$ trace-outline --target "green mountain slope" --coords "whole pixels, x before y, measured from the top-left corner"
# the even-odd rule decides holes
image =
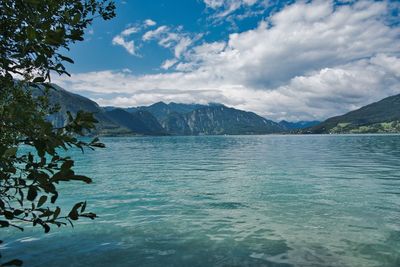
[[[106,111],[104,114],[114,122],[130,130],[135,133],[145,135],[164,135],[166,134],[164,130],[155,117],[149,112],[140,110],[133,113],[128,112],[122,109],[117,108],[110,111]]]
[[[115,108],[108,111],[99,106],[97,103],[85,97],[67,91],[57,85],[53,85],[54,89],[51,89],[49,98],[51,103],[60,105],[60,112],[48,117],[55,127],[60,127],[65,125],[67,121],[66,111],[70,111],[74,115],[80,110],[94,113],[95,118],[100,122],[96,126],[96,130],[91,134],[108,135],[112,136],[125,135],[164,135],[165,132],[155,117],[148,112],[144,111],[135,111],[134,113],[130,113],[124,110]],[[41,93],[41,91],[33,88],[35,96]]]
[[[53,85],[54,89],[50,89],[50,102],[54,104],[58,104],[60,107],[60,111],[56,114],[49,116],[49,120],[57,127],[61,127],[66,124],[67,120],[66,112],[69,111],[73,114],[75,114],[80,110],[94,113],[95,118],[99,121],[96,127],[94,134],[113,135],[117,135],[121,134],[123,135],[131,133],[130,130],[114,122],[109,118],[107,116],[101,107],[95,102],[85,97],[67,91],[57,85]],[[38,89],[34,89],[34,94],[38,95],[41,93]]]
[[[400,132],[400,94],[385,98],[377,102],[368,105],[340,116],[330,118],[316,126],[304,130],[303,133],[381,133]]]

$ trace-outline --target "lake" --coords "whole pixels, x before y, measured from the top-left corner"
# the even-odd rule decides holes
[[[68,207],[80,200],[88,200],[88,210],[97,213],[99,217],[95,220],[82,220],[73,227],[53,228],[49,234],[44,234],[41,227],[26,227],[24,234],[13,229],[3,230],[2,238],[5,242],[2,252],[4,258],[20,257],[28,266],[295,266],[400,266],[400,135],[268,135],[264,136],[221,136],[101,138],[108,148],[85,152],[84,156],[78,151],[71,152],[76,160],[76,171],[94,178],[94,184],[68,183],[62,184],[60,206]]]

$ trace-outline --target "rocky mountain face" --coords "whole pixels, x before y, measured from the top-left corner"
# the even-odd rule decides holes
[[[239,110],[221,105],[213,105],[200,108],[184,114],[174,113],[166,117],[161,123],[165,130],[174,135],[218,135],[225,134],[229,135],[252,134],[263,134],[283,132],[285,130],[279,124],[261,117],[254,113]]]
[[[167,104],[163,102],[158,102],[149,106],[142,106],[137,108],[138,110],[142,110],[150,112],[159,122],[166,120],[168,116],[175,113],[179,114],[183,114],[191,112],[191,111],[205,107],[207,107],[206,105],[194,104],[183,104],[171,102],[172,103]]]
[[[210,105],[170,103],[159,102],[149,106],[133,107],[127,108],[105,107],[101,107],[95,102],[82,96],[67,91],[55,85],[53,90],[51,90],[50,99],[52,103],[58,103],[61,108],[59,113],[48,118],[58,128],[67,122],[66,111],[70,111],[73,115],[80,110],[93,112],[96,118],[99,122],[95,134],[116,136],[121,135],[223,135],[266,134],[275,133],[292,132],[293,129],[301,129],[317,122],[302,122],[294,123],[283,121],[277,123],[262,117],[254,113],[231,108],[220,104],[208,104]]]

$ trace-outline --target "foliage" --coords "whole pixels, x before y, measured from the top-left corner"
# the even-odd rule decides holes
[[[41,226],[47,234],[53,224],[59,227],[83,217],[94,219],[97,215],[86,211],[86,202],[76,203],[68,213],[64,214],[55,203],[58,197],[57,187],[60,182],[71,181],[93,182],[89,177],[77,174],[73,171],[74,159],[62,155],[60,151],[75,147],[82,149],[86,148],[105,147],[97,138],[89,142],[83,142],[77,137],[83,135],[95,127],[96,120],[91,113],[81,111],[74,115],[68,113],[68,122],[63,127],[55,128],[46,118],[59,109],[49,103],[48,96],[51,89],[50,80],[50,73],[68,74],[63,64],[67,62],[73,64],[73,60],[62,54],[58,51],[67,51],[72,43],[83,40],[84,31],[97,16],[107,20],[115,16],[115,4],[106,0],[1,0],[0,5],[0,133],[0,227],[12,227],[23,230],[24,223]],[[21,265],[20,259],[0,264],[0,266]],[[42,91],[38,96],[33,96],[31,88]]]
[[[95,17],[101,17],[106,20],[115,16],[115,4],[106,0],[97,1],[92,0],[2,0],[0,3],[0,27],[1,31],[0,48],[1,57],[0,66],[0,75],[4,77],[11,74],[19,74],[27,80],[35,82],[42,82],[50,78],[50,72],[53,71],[59,74],[68,74],[62,62],[74,63],[72,59],[60,53],[60,48],[68,50],[71,43],[83,40],[84,31]]]
[[[334,128],[329,129],[329,133],[336,134],[346,134],[350,133],[354,134],[369,133],[399,133],[400,131],[400,122],[398,121],[392,121],[390,122],[375,123],[373,124],[360,125],[348,123],[341,123],[337,124]]]

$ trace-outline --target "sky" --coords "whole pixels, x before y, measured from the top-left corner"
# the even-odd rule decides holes
[[[304,1],[253,0],[116,0],[116,18],[110,21],[96,20],[86,31],[84,41],[73,45],[69,54],[76,62],[67,66],[72,77],[52,75],[53,82],[68,90],[90,98],[103,106],[113,106],[126,107],[147,105],[160,101],[186,103],[220,103],[236,108],[255,112],[269,119],[294,121],[305,120],[321,120],[350,111],[388,96],[400,93],[400,1],[378,1],[326,0]]]

